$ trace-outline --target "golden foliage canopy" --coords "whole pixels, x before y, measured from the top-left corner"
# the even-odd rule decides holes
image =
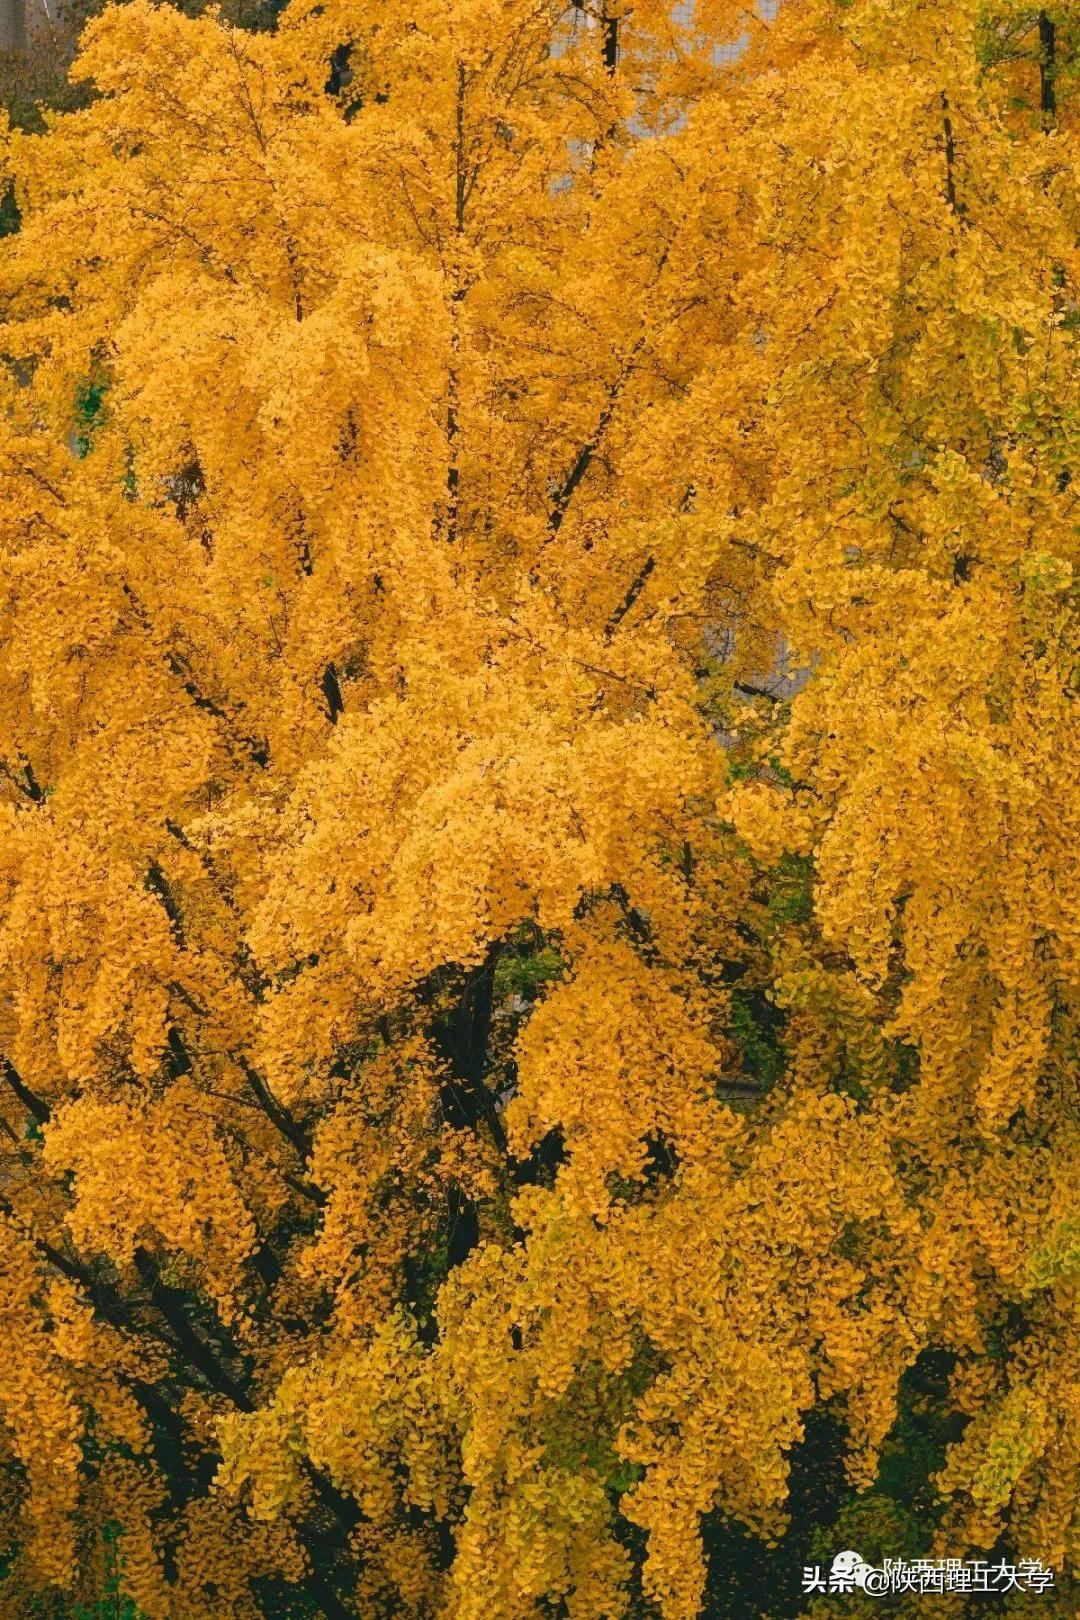
[[[120,1527],[124,1592],[150,1620],[314,1614],[449,1620],[691,1620],[713,1604],[702,1526],[782,1537],[792,1460],[822,1412],[843,1427],[850,1487],[871,1489],[914,1373],[935,1355],[948,1371],[935,1534],[943,1551],[1007,1544],[1065,1570],[1080,1556],[1080,1119],[1077,1102],[1080,787],[1077,749],[1078,145],[1071,4],[1038,14],[1006,0],[788,0],[772,20],[729,0],[574,8],[555,0],[295,0],[263,31],[132,0],[90,24],[75,69],[94,94],[3,148],[22,222],[0,253],[4,411],[0,429],[0,1039],[3,1613],[70,1614]]]

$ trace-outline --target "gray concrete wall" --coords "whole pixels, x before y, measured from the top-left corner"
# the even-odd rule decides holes
[[[19,51],[25,48],[27,35],[26,24],[26,9],[24,0],[0,0],[0,52],[8,52]]]

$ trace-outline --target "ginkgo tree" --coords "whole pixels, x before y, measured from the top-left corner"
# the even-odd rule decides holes
[[[91,22],[74,68],[84,104],[4,143],[21,225],[1,245],[0,557],[0,1225],[0,1611],[66,1617],[107,1588],[152,1620],[303,1615],[519,1620],[800,1613],[797,1582],[731,1586],[725,1548],[810,1545],[791,1496],[823,1433],[839,1447],[818,1527],[869,1554],[1010,1549],[1058,1571],[1038,1614],[1073,1613],[1069,1570],[1080,1549],[1080,1115],[1077,1098],[1080,788],[1077,742],[1078,164],[1074,10],[900,0],[788,0],[774,18],[727,0],[567,6],[556,0],[295,0],[263,30],[131,0]]]

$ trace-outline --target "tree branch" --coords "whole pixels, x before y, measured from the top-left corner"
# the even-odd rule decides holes
[[[51,1120],[51,1108],[24,1083],[12,1063],[4,1056],[0,1055],[0,1070],[12,1091],[23,1106],[40,1126],[46,1125]]]
[[[604,639],[609,642],[621,622],[632,609],[645,585],[655,569],[656,563],[655,557],[650,556],[646,561],[633,581],[620,604],[614,611],[605,628]]]
[[[1056,26],[1045,10],[1040,10],[1038,18],[1040,49],[1040,106],[1044,129],[1050,129],[1056,118]]]

